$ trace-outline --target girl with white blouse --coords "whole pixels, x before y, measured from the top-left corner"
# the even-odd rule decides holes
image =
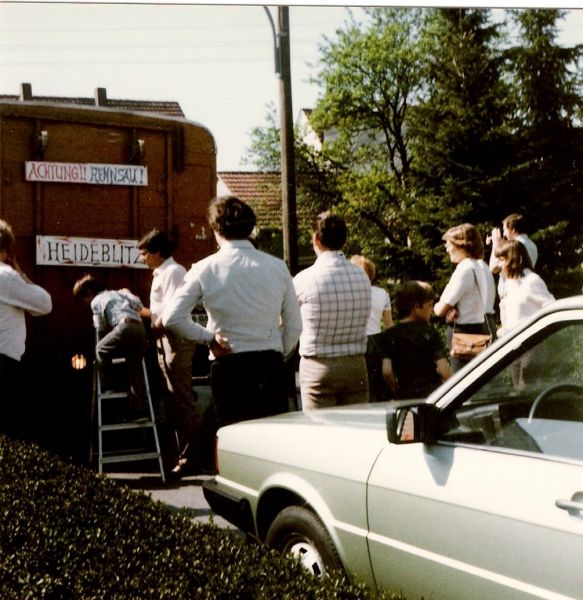
[[[523,320],[534,313],[547,304],[555,300],[554,296],[550,293],[543,279],[532,270],[532,264],[526,247],[519,241],[515,239],[506,242],[497,248],[496,257],[500,262],[504,279],[504,286],[499,286],[501,327],[498,331],[498,335],[503,335],[516,326]]]

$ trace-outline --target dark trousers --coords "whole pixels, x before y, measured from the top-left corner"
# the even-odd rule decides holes
[[[392,393],[382,373],[382,363],[383,359],[382,352],[377,341],[382,334],[374,334],[367,337],[367,346],[365,358],[367,369],[369,385],[369,396],[370,402],[376,402],[388,400],[392,398]]]
[[[29,408],[25,404],[22,392],[21,367],[20,362],[0,353],[0,433],[15,437],[19,437],[22,432],[22,426],[26,413]]]
[[[219,426],[246,420],[279,414],[288,411],[288,395],[286,375],[282,354],[275,351],[260,351],[230,354],[216,359],[211,363],[210,382]]]

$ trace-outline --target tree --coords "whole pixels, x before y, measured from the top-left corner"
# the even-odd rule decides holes
[[[348,251],[366,254],[376,262],[384,279],[422,278],[442,284],[452,267],[441,250],[441,234],[450,226],[469,220],[485,234],[506,215],[516,211],[535,216],[535,238],[541,249],[541,263],[549,276],[557,270],[568,275],[562,285],[548,284],[559,297],[580,289],[580,279],[572,277],[581,262],[582,135],[575,123],[582,115],[580,71],[576,70],[580,49],[562,49],[556,46],[556,21],[562,13],[552,10],[523,10],[506,13],[518,27],[518,37],[509,35],[505,23],[493,23],[489,9],[368,9],[366,23],[347,22],[334,41],[325,40],[321,48],[320,68],[315,77],[322,91],[310,119],[323,141],[319,151],[297,139],[298,204],[314,211],[333,207],[351,221]],[[274,136],[258,129],[253,152],[269,154]],[[512,48],[510,39],[519,39]]]
[[[280,142],[279,121],[275,104],[271,103],[266,106],[267,111],[266,116],[266,125],[253,128],[250,133],[251,143],[242,160],[243,164],[254,166],[258,171],[267,172],[281,171],[281,155]]]
[[[451,269],[443,252],[437,256],[433,249],[441,242],[441,236],[446,228],[464,222],[471,222],[481,227],[484,234],[489,230],[493,212],[507,204],[508,196],[504,183],[506,168],[511,161],[512,141],[508,118],[511,112],[509,87],[502,78],[502,56],[498,45],[500,40],[498,28],[492,24],[490,11],[482,9],[440,9],[429,14],[424,32],[426,89],[415,109],[412,121],[412,141],[416,203],[416,244],[434,273]]]
[[[351,250],[374,256],[382,273],[394,278],[409,270],[414,254],[410,249],[408,235],[408,195],[411,155],[408,146],[407,122],[411,105],[422,84],[418,40],[423,12],[417,9],[376,9],[367,10],[368,22],[363,25],[350,20],[334,42],[327,41],[321,48],[321,67],[316,79],[323,91],[310,120],[317,130],[325,132],[323,146],[318,165],[321,178],[312,180],[332,187],[335,192],[327,197],[351,222]]]
[[[523,9],[511,11],[512,18],[519,28],[521,44],[508,50],[509,75],[515,83],[516,98],[515,153],[517,169],[512,180],[513,197],[512,210],[529,215],[535,241],[539,244],[541,254],[540,269],[555,294],[560,296],[579,292],[581,287],[580,270],[583,244],[581,190],[583,181],[582,128],[574,125],[583,105],[578,87],[580,72],[577,68],[582,48],[563,48],[557,45],[558,21],[565,13],[554,9]]]

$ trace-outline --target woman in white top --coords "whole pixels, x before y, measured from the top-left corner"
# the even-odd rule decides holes
[[[454,326],[457,332],[495,334],[494,321],[495,282],[488,266],[483,260],[484,248],[481,236],[474,225],[466,223],[449,229],[442,238],[445,242],[445,247],[452,263],[457,266],[434,309],[435,315],[445,318],[449,326],[446,336],[446,340],[450,349]],[[459,370],[467,361],[451,356],[452,373]]]
[[[554,296],[549,292],[545,283],[540,276],[533,272],[531,260],[527,248],[519,241],[515,239],[504,243],[496,249],[496,257],[500,262],[504,279],[504,286],[499,286],[500,298],[500,313],[502,327],[498,330],[498,335],[503,335],[516,326],[523,320],[534,313],[545,305],[555,300]]]
[[[350,261],[363,269],[371,282],[371,311],[367,326],[367,335],[373,335],[381,332],[381,322],[384,326],[384,330],[390,328],[393,324],[391,300],[387,291],[380,287],[372,285],[376,278],[376,265],[369,259],[360,255],[352,255]]]
[[[375,341],[375,336],[381,332],[382,328],[381,323],[387,329],[393,326],[391,299],[387,291],[380,287],[371,285],[371,312],[366,326],[367,340],[366,362],[369,382],[369,398],[371,402],[386,400],[389,396],[389,389],[382,375],[382,357]],[[350,261],[364,270],[372,284],[376,277],[376,265],[369,259],[360,255],[352,255]]]

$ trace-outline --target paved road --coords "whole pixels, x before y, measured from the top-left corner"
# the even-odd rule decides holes
[[[201,475],[185,477],[175,482],[162,483],[158,474],[133,473],[114,473],[107,475],[112,479],[124,484],[136,491],[142,491],[150,496],[154,500],[163,502],[174,510],[185,509],[195,521],[206,522],[213,521],[217,526],[233,528],[231,524],[212,512],[203,495],[202,484],[205,480],[211,479],[211,476]]]

